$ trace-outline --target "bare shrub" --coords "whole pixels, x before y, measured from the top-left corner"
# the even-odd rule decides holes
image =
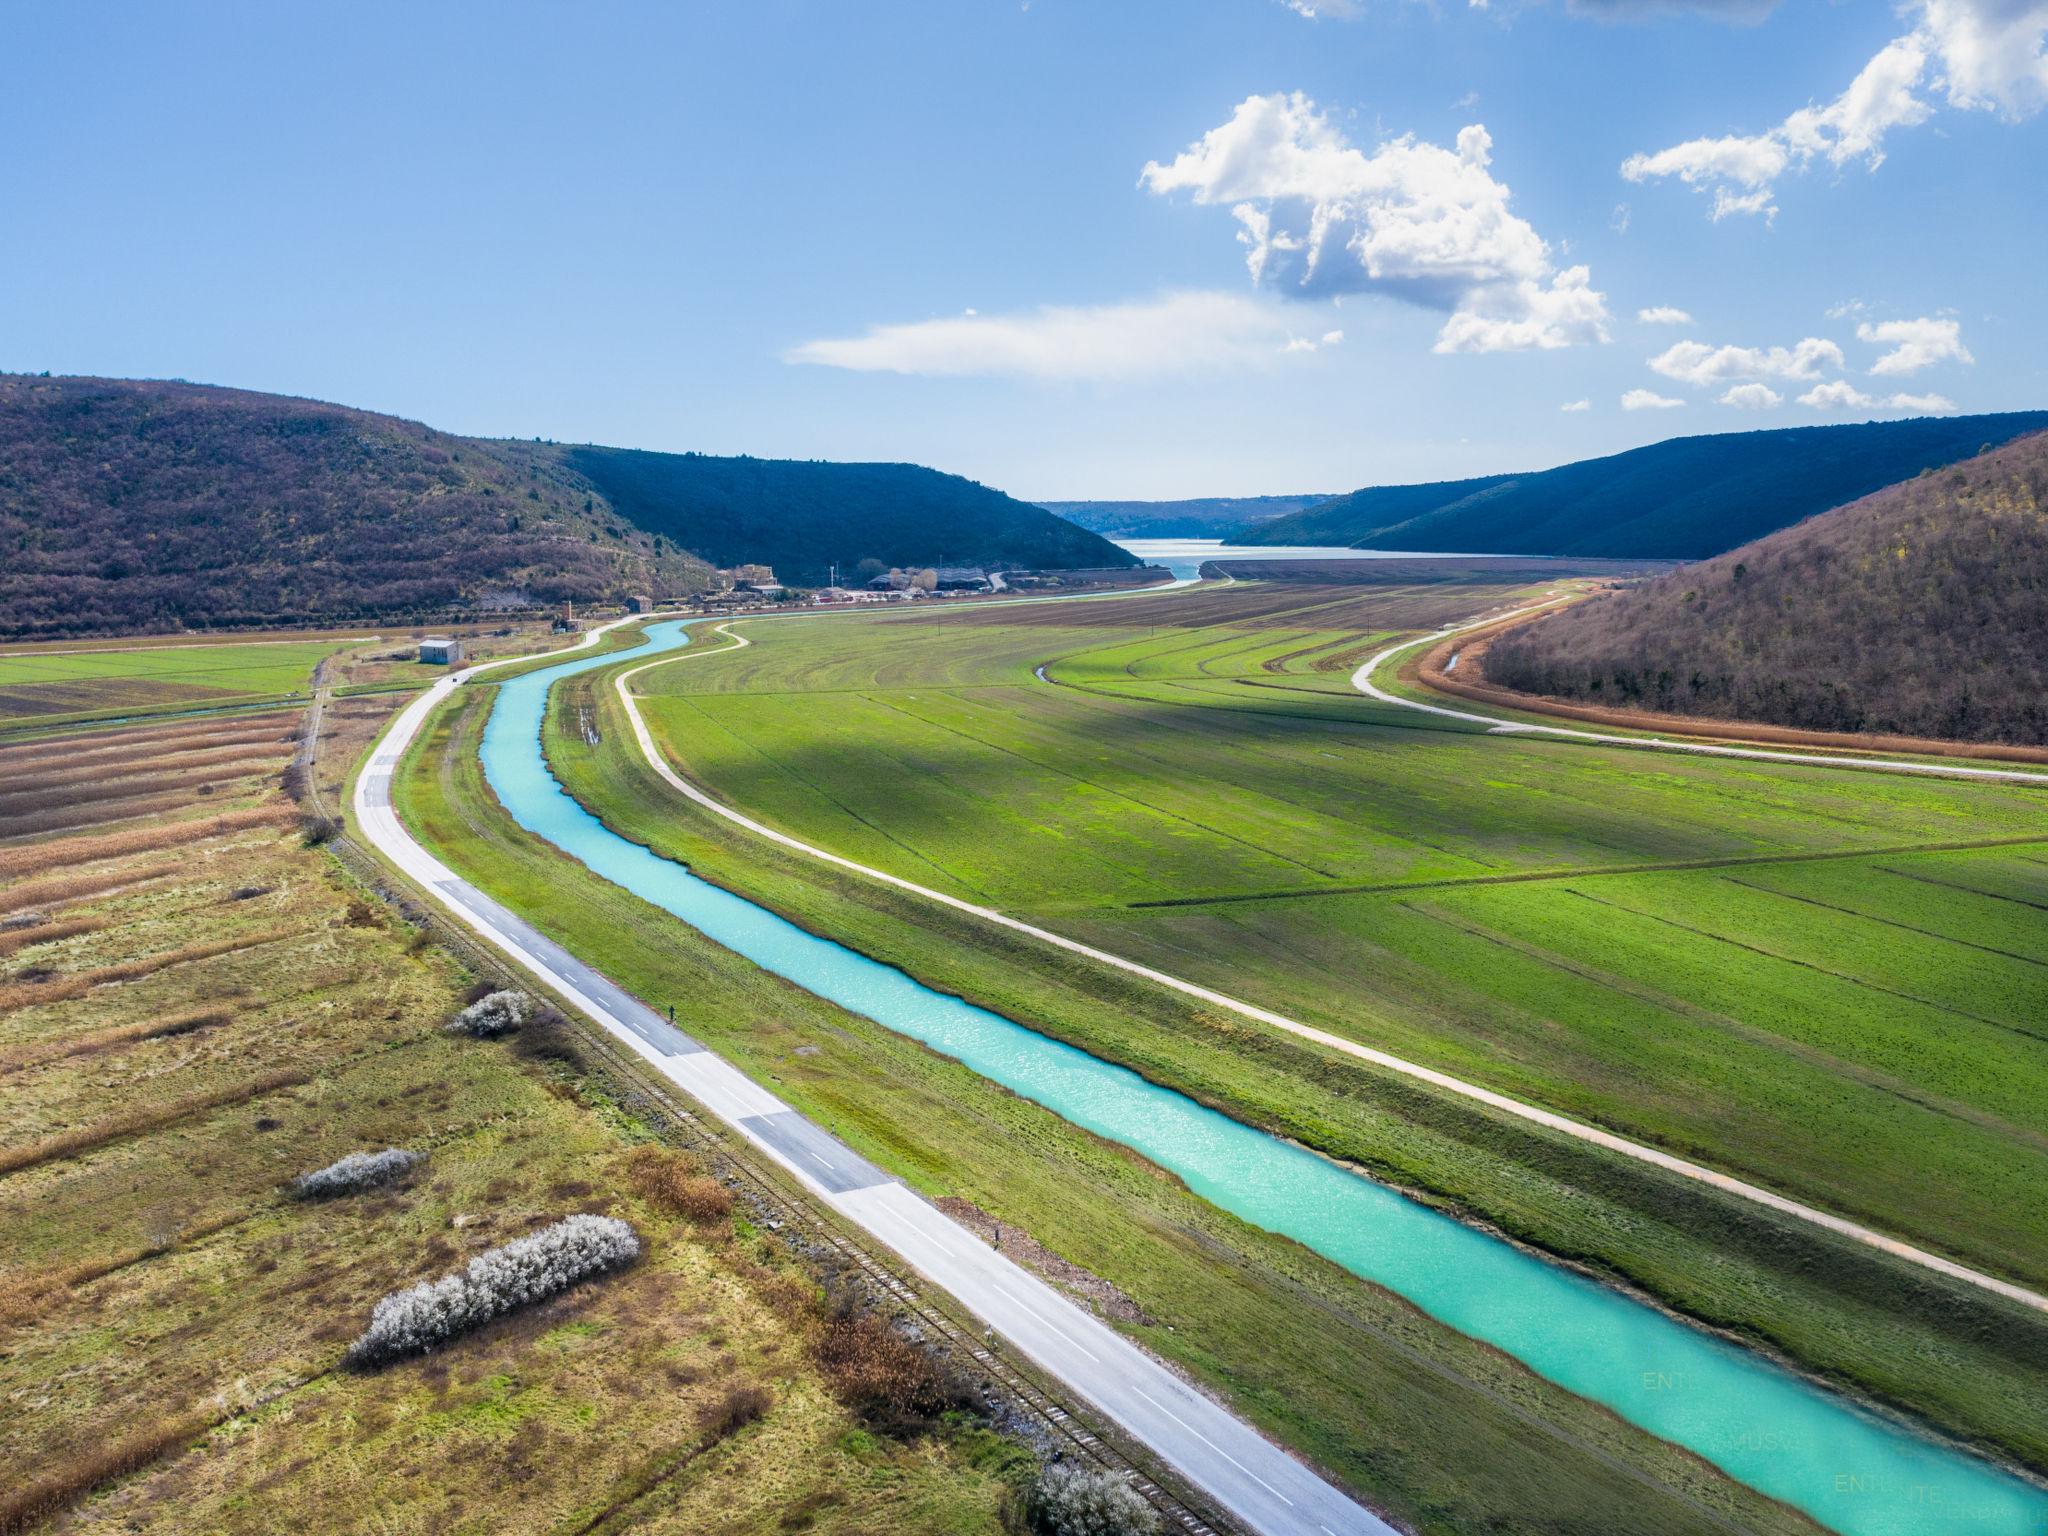
[[[610,1217],[580,1213],[472,1259],[466,1269],[387,1295],[375,1305],[369,1327],[347,1351],[348,1364],[365,1367],[428,1351],[500,1315],[567,1290],[584,1279],[626,1266],[641,1253],[641,1242],[629,1223]]]
[[[773,1396],[766,1387],[757,1383],[741,1383],[729,1388],[721,1397],[700,1411],[697,1422],[708,1444],[720,1441],[764,1417],[773,1404]]]
[[[445,1026],[450,1032],[466,1034],[478,1038],[494,1038],[519,1028],[527,1020],[533,1000],[523,992],[502,990],[490,993],[459,1011]]]
[[[628,1175],[637,1193],[662,1212],[681,1216],[699,1226],[727,1221],[733,1209],[735,1196],[721,1182],[707,1175],[692,1157],[663,1148],[643,1145],[628,1157]]]
[[[902,1334],[886,1320],[843,1296],[827,1317],[814,1342],[814,1353],[833,1395],[871,1425],[891,1433],[912,1434],[923,1432],[946,1410],[973,1405],[968,1387],[926,1347]]]
[[[530,1060],[561,1063],[579,1071],[585,1070],[587,1065],[577,1030],[559,1011],[543,1005],[534,1009],[519,1031],[514,1047],[518,1054]]]
[[[341,822],[334,817],[305,812],[300,818],[300,829],[302,841],[307,848],[321,846],[339,836],[343,829]]]
[[[1024,1497],[1025,1528],[1039,1536],[1153,1536],[1161,1529],[1156,1509],[1123,1477],[1107,1471],[1090,1471],[1058,1463],[1045,1469]]]
[[[323,1168],[299,1176],[292,1184],[292,1191],[299,1198],[309,1200],[330,1199],[392,1184],[406,1176],[423,1160],[421,1155],[404,1149],[388,1148],[379,1152],[356,1152],[348,1154]]]

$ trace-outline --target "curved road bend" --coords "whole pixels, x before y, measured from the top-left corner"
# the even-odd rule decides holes
[[[396,766],[431,711],[461,682],[496,663],[486,663],[440,680],[399,715],[374,750],[354,789],[352,805],[363,836],[459,921],[633,1050],[662,1075],[797,1178],[813,1194],[889,1248],[929,1282],[945,1290],[1036,1363],[1113,1420],[1261,1536],[1396,1536],[1397,1532],[1114,1331],[810,1122],[645,1005],[455,874],[414,840],[395,815],[391,793]],[[593,645],[610,624],[593,629],[573,651]]]
[[[1489,734],[1527,734],[1650,750],[1930,776],[2048,785],[2048,772],[1972,767],[1949,761],[1938,762],[1794,752],[1762,747],[1726,746],[1646,735],[1626,735],[1531,723],[1418,701],[1386,691],[1373,683],[1373,674],[1396,654],[1478,628],[1487,627],[1550,607],[1550,603],[1540,603],[1440,629],[1424,641],[1406,640],[1379,651],[1356,670],[1351,679],[1353,688],[1379,702],[1489,727]]]
[[[722,624],[717,628],[735,644],[704,652],[686,651],[621,672],[614,681],[644,760],[672,789],[722,819],[792,851],[1046,943],[1282,1031],[1533,1123],[1807,1222],[1910,1263],[2032,1308],[2048,1312],[2048,1295],[1984,1273],[1865,1226],[1724,1173],[1363,1044],[1008,915],[824,850],[766,825],[721,802],[674,771],[657,748],[629,686],[631,679],[654,667],[705,659],[751,643]],[[1924,765],[1867,760],[1869,766],[1894,766],[1909,771],[1959,772],[1996,778],[2048,781],[2048,776],[1992,770],[1929,768]],[[1379,653],[1353,676],[1356,685],[1387,703],[1411,703],[1372,687],[1367,674],[1387,657],[1420,642],[1408,641]],[[1700,749],[1736,755],[1814,761],[1831,766],[1859,766],[1858,761],[1734,749]],[[1486,718],[1415,703],[1416,708],[1478,721]],[[1486,619],[1445,631],[1450,634],[1496,620]],[[1614,737],[1616,743],[1646,745],[1640,738]],[[1514,731],[1549,729],[1500,722]]]

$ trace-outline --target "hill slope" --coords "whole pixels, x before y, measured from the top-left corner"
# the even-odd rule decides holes
[[[990,489],[911,465],[796,464],[462,438],[389,416],[303,399],[176,382],[0,376],[0,637],[31,638],[321,621],[422,620],[502,606],[615,600],[637,590],[680,596],[711,584],[711,562],[768,562],[793,581],[822,581],[829,561],[927,565],[994,561],[1047,568],[1135,564],[1108,542]]]
[[[0,377],[0,633],[20,637],[440,614],[459,602],[594,600],[649,586],[681,591],[708,581],[705,565],[606,514],[583,485],[523,446],[474,442],[386,416],[307,400],[172,382]]]
[[[663,534],[721,566],[751,561],[771,565],[785,582],[822,583],[834,562],[846,577],[863,559],[890,565],[1004,564],[1038,568],[1123,567],[1139,562],[1095,534],[974,481],[913,465],[725,458],[584,446],[562,449],[563,464],[589,481],[634,525]]]
[[[1505,686],[1570,699],[1836,731],[1854,731],[2031,744],[2048,743],[2048,432],[1913,479],[1632,591],[1603,596],[1502,635],[1484,655],[1485,676]]]
[[[1256,527],[1247,541],[1268,544],[1342,544],[1360,548],[1699,560],[1919,473],[2048,426],[2048,411],[1771,430],[1682,438],[1538,473],[1360,490]]]
[[[1111,537],[1168,538],[1236,537],[1260,523],[1297,512],[1330,498],[1325,494],[1203,498],[1163,501],[1045,501],[1037,505],[1083,528]]]

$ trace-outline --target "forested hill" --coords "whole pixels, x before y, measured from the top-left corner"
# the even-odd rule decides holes
[[[389,416],[303,399],[176,382],[0,375],[0,637],[31,638],[305,622],[428,621],[511,606],[616,600],[635,591],[682,596],[712,583],[711,563],[767,562],[792,581],[821,580],[830,561],[928,565],[993,561],[1035,566],[1108,566],[1134,563],[1100,538],[974,483],[909,466],[765,463],[462,438]]]
[[[888,565],[1006,565],[1039,568],[1120,567],[1139,563],[1117,546],[1042,509],[961,477],[909,464],[820,462],[705,456],[586,446],[561,449],[564,464],[591,482],[630,522],[663,535],[721,565],[755,562],[771,565],[783,581],[822,583],[835,563],[844,577],[866,559]]]
[[[1235,538],[1254,525],[1287,515],[1329,499],[1326,494],[1202,498],[1162,501],[1044,501],[1037,505],[1081,527],[1112,537],[1161,538]]]
[[[308,400],[174,382],[0,376],[0,633],[19,638],[321,620],[337,622],[439,615],[458,603],[589,601],[651,586],[677,591],[706,583],[704,563],[614,517],[558,466],[515,446],[472,442],[391,417]]]
[[[1419,485],[1367,488],[1259,525],[1245,534],[1246,542],[1449,552],[1691,559],[1709,557],[1893,483],[2048,426],[2048,412],[2022,412],[1851,425],[1806,427],[1683,438],[1540,472]]]
[[[1678,569],[1641,588],[1603,596],[1512,631],[1492,643],[1483,662],[1486,677],[1505,686],[1577,700],[1836,731],[1857,731],[2031,744],[2048,744],[2048,432],[1919,476],[1703,563]]]

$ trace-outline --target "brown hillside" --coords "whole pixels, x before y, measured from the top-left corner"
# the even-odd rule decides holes
[[[706,567],[667,540],[629,525],[546,448],[454,438],[412,422],[309,400],[172,382],[0,376],[0,633],[10,638],[438,615],[458,605],[598,600],[645,588],[674,592],[702,584]]]
[[[1495,640],[1483,658],[1487,679],[1506,687],[1601,705],[1779,724],[1810,730],[2033,744],[2048,742],[2048,434],[2036,434],[1944,469],[1931,471],[1717,557],[1530,623]]]

